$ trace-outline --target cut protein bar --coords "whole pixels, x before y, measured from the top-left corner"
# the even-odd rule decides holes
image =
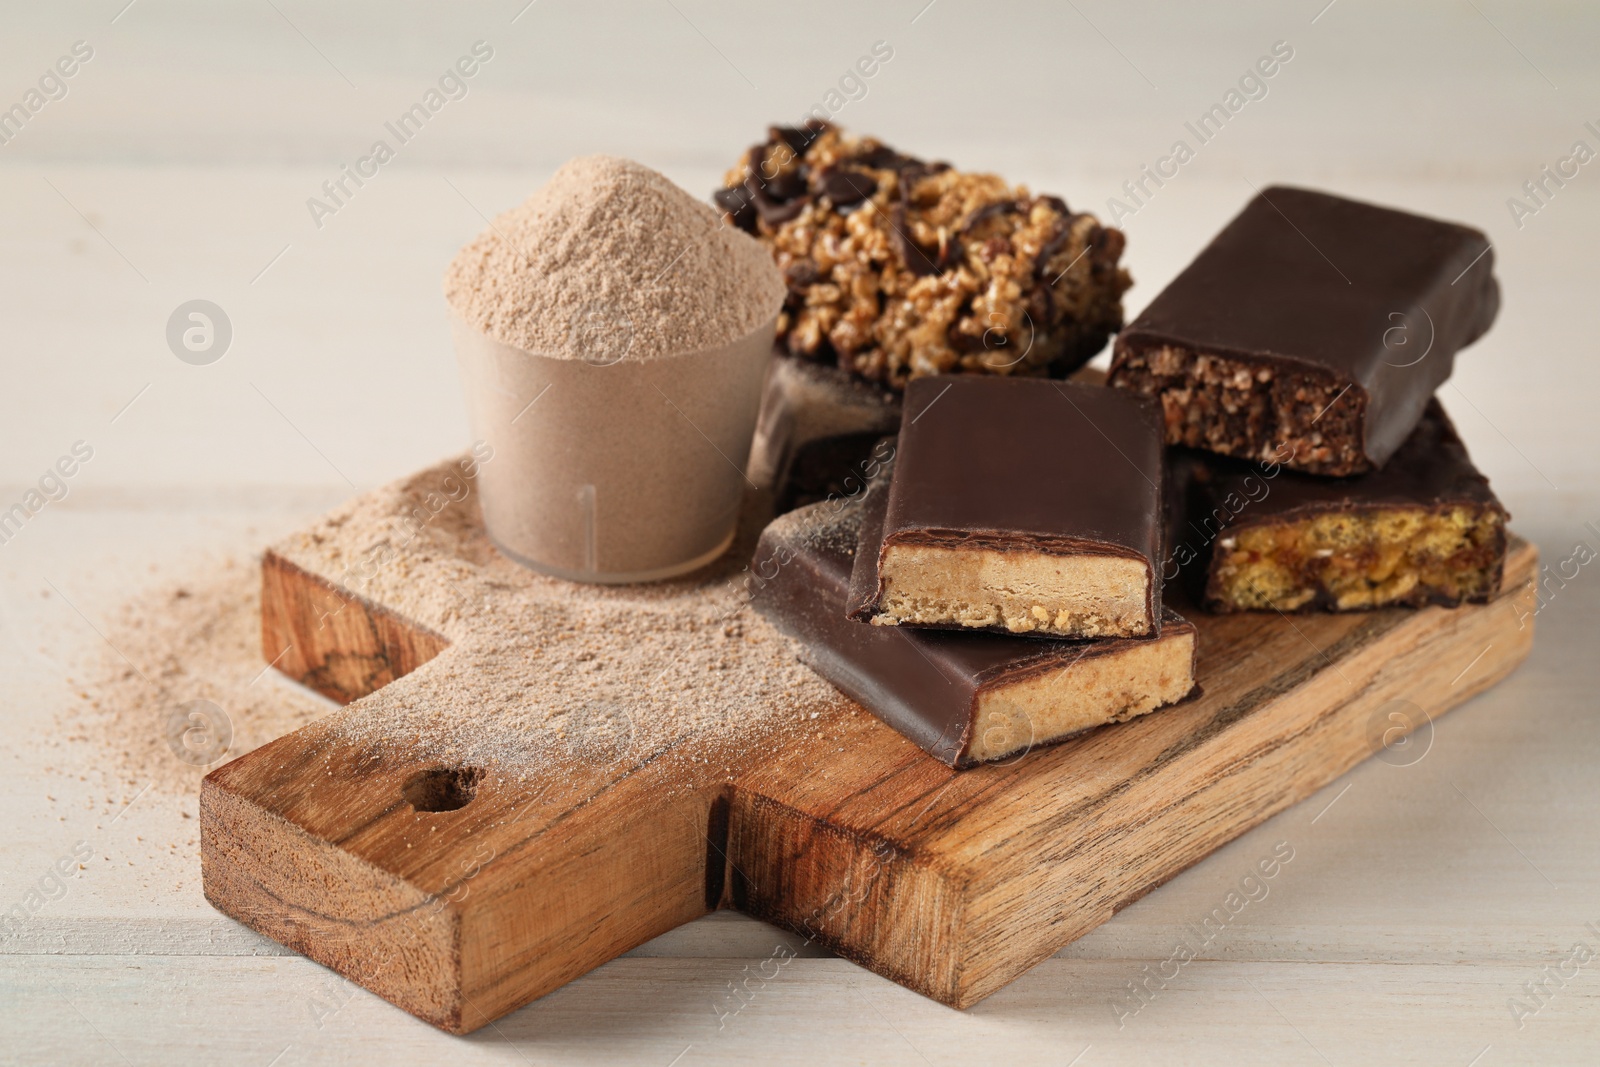
[[[958,768],[1009,758],[1106,723],[1122,722],[1185,699],[1195,689],[1196,626],[1167,610],[1159,638],[1080,641],[869,626],[845,618],[844,603],[861,521],[862,501],[853,498],[823,501],[779,517],[765,528],[751,566],[754,607],[799,646],[800,657],[840,690],[936,758]]]
[[[1162,400],[1167,441],[1251,460],[1268,460],[1287,447],[1291,468],[1335,477],[1356,474],[1382,466],[1409,435],[1437,387],[1449,376],[1456,351],[1482,336],[1495,317],[1500,299],[1488,240],[1476,229],[1307,190],[1274,186],[1260,193],[1116,340],[1109,384]]]
[[[1184,484],[1185,522],[1170,535],[1170,569],[1204,566],[1204,601],[1209,610],[1352,611],[1395,605],[1448,605],[1489,600],[1499,589],[1506,550],[1506,511],[1475,467],[1441,406],[1433,400],[1416,429],[1381,471],[1343,479],[1319,478],[1269,465],[1257,466],[1188,450],[1174,454],[1170,477]]]
[[[847,610],[853,618],[879,625],[980,629],[1065,637],[1138,637],[1157,633],[1162,618],[1158,561],[1162,534],[1163,451],[1158,410],[1152,402],[1108,388],[1053,381],[964,377],[915,380],[908,388],[891,481],[868,488],[863,529]]]

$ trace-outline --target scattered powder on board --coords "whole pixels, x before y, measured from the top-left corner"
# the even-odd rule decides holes
[[[760,527],[752,508],[733,550],[718,564],[682,580],[644,585],[596,586],[546,577],[509,562],[495,551],[483,532],[475,495],[445,505],[415,534],[397,531],[398,519],[431,497],[437,504],[447,468],[436,468],[404,483],[368,494],[279,550],[315,572],[372,574],[370,581],[349,580],[349,586],[446,636],[453,648],[378,696],[385,714],[342,718],[335,727],[349,740],[380,745],[398,740],[442,761],[494,768],[514,777],[637,762],[693,734],[693,749],[709,765],[730,765],[739,751],[770,751],[776,737],[848,702],[795,658],[789,644],[750,608],[742,586],[743,567]]]
[[[625,159],[601,155],[573,158],[523,204],[503,214],[458,253],[445,274],[444,293],[456,315],[498,341],[555,358],[583,358],[602,345],[615,359],[644,360],[722,346],[751,332],[778,313],[786,286],[766,250],[742,231],[722,224],[718,214],[655,171]]]
[[[826,729],[831,712],[855,707],[796,659],[790,644],[751,610],[743,594],[742,573],[758,526],[753,517],[724,563],[681,581],[635,586],[586,586],[537,575],[502,558],[483,535],[477,503],[451,463],[356,499],[275,549],[313,572],[344,576],[344,584],[447,637],[448,652],[361,703],[382,715],[343,711],[262,672],[258,560],[234,560],[128,603],[107,633],[132,664],[111,653],[88,690],[92,701],[83,732],[110,748],[125,776],[170,792],[195,792],[206,769],[175,759],[165,724],[178,704],[198,697],[215,702],[229,718],[233,740],[221,763],[323,716],[335,735],[350,743],[385,748],[520,779],[577,774],[641,760],[691,735],[700,781],[736,766],[740,753],[775,751],[783,737]]]

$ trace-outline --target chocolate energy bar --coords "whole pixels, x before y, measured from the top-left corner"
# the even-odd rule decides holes
[[[1476,229],[1302,189],[1273,187],[1261,192],[1118,338],[1109,383],[1162,401],[1167,441],[1252,460],[1269,460],[1286,446],[1290,468],[1324,475],[1349,476],[1382,466],[1410,434],[1435,390],[1450,374],[1456,352],[1485,333],[1497,313],[1499,296],[1488,239]]]
[[[1197,635],[1193,624],[1168,611],[1159,637],[1143,640],[1064,641],[990,634],[866,626],[845,618],[844,604],[861,526],[862,501],[855,498],[820,502],[779,517],[765,528],[752,564],[755,608],[797,643],[803,659],[847,695],[940,760],[957,768],[1006,758],[1102,724],[1123,721],[1183,699],[1193,690]]]
[[[1138,637],[1159,631],[1163,450],[1158,410],[1152,402],[1114,390],[1045,380],[948,377],[919,379],[908,388],[890,487],[872,487],[847,610],[853,618],[877,624],[981,629],[1066,637]]]
[[[1171,534],[1169,571],[1204,567],[1204,604],[1212,610],[1359,610],[1394,605],[1456,604],[1490,599],[1499,588],[1506,549],[1506,511],[1475,467],[1441,406],[1433,400],[1417,428],[1380,471],[1333,480],[1191,451],[1175,453],[1171,477],[1183,486],[1184,522]]]

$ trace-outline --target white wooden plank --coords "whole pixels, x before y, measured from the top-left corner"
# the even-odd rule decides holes
[[[0,1055],[13,1062],[106,1063],[270,1062],[319,1064],[366,1061],[379,1034],[386,1059],[403,1062],[587,1064],[624,1062],[777,1063],[857,1062],[943,1065],[1004,1060],[1015,1064],[1196,1064],[1445,1063],[1592,1063],[1593,1014],[1600,1008],[1600,989],[1587,974],[1552,992],[1542,1009],[1517,1023],[1504,1003],[1537,974],[1510,966],[1190,963],[1133,1012],[1112,995],[1131,974],[1127,962],[1051,960],[970,1012],[959,1013],[917,996],[844,961],[796,959],[757,981],[747,959],[621,959],[463,1040],[434,1030],[302,958],[227,960],[164,957],[0,960]],[[744,982],[742,1000],[729,986]]]
[[[0,311],[8,340],[0,414],[0,507],[11,503],[78,438],[97,449],[70,492],[0,550],[1,909],[14,903],[82,839],[96,858],[0,947],[0,1059],[23,1062],[267,1061],[392,1059],[659,1063],[771,1061],[974,1062],[1132,1062],[1474,1062],[1591,1062],[1599,1015],[1588,967],[1518,1031],[1505,1004],[1599,922],[1600,720],[1593,716],[1600,581],[1588,567],[1541,612],[1534,655],[1511,681],[1442,720],[1426,759],[1409,768],[1370,763],[1174,880],[971,1013],[953,1014],[834,959],[798,959],[720,1032],[709,1004],[788,936],[737,915],[717,915],[667,935],[469,1040],[449,1039],[359,992],[320,1028],[299,1013],[330,976],[213,912],[200,897],[190,798],[144,793],[108,774],[105,754],[62,733],[60,714],[100,640],[90,627],[141,587],[215,554],[245,555],[349,493],[431,462],[466,440],[437,281],[445,260],[487,213],[516,202],[568,155],[601,149],[637,155],[699,192],[767,121],[799,114],[872,39],[891,40],[897,57],[840,119],[919,151],[997,170],[1096,211],[1276,38],[1294,42],[1295,62],[1127,226],[1137,310],[1249,194],[1249,184],[1294,180],[1474,222],[1492,235],[1506,301],[1497,329],[1463,356],[1445,399],[1475,455],[1551,564],[1600,523],[1600,436],[1589,413],[1600,383],[1588,318],[1600,232],[1600,187],[1587,168],[1518,228],[1505,201],[1581,136],[1599,87],[1592,13],[1558,5],[1260,5],[1152,12],[1097,4],[985,15],[949,0],[927,9],[835,4],[801,20],[693,3],[632,13],[519,2],[421,14],[363,3],[335,8],[53,5],[14,12],[0,50],[16,93],[75,39],[91,39],[97,56],[0,156]],[[481,82],[323,230],[312,227],[303,200],[476,37],[498,48]],[[1291,841],[1297,858],[1151,1005],[1117,1031],[1108,993],[1165,959],[1265,846]],[[167,353],[161,329],[175,304],[199,295],[221,302],[236,322],[237,345],[214,367],[187,367]],[[754,91],[706,43],[753,68]],[[89,621],[45,591],[55,581]]]

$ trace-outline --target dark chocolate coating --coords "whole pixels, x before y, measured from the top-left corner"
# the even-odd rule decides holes
[[[1488,238],[1476,229],[1304,189],[1276,186],[1262,191],[1118,337],[1117,352],[1171,345],[1243,361],[1313,368],[1349,384],[1364,396],[1361,446],[1370,464],[1382,466],[1415,427],[1430,397],[1451,373],[1455,353],[1487,332],[1499,308],[1499,295]]]
[[[767,379],[749,461],[750,476],[759,484],[772,486],[775,514],[830,497],[859,491],[871,464],[873,448],[884,438],[884,449],[892,454],[895,433],[900,423],[900,397],[839,368],[797,358],[777,350]]]
[[[751,568],[754,607],[781,631],[803,644],[806,661],[840,690],[941,761],[958,768],[974,765],[968,756],[978,696],[985,689],[1117,650],[1126,640],[1110,639],[1078,641],[866,625],[846,619],[844,606],[861,521],[862,501],[854,498],[820,502],[778,518],[763,531]],[[1194,630],[1193,625],[1170,611],[1164,618],[1164,633],[1170,636]]]
[[[1440,402],[1431,400],[1416,428],[1383,468],[1352,477],[1328,478],[1287,470],[1276,464],[1254,464],[1191,449],[1173,449],[1171,473],[1186,511],[1181,526],[1174,527],[1169,558],[1186,544],[1209,573],[1213,543],[1223,530],[1233,534],[1249,528],[1298,522],[1321,515],[1343,512],[1357,514],[1389,509],[1414,509],[1437,513],[1459,507],[1508,515],[1484,476],[1477,470]],[[1502,523],[1498,553],[1503,567],[1505,533]],[[1169,562],[1167,577],[1177,568]]]
[[[1121,391],[1047,380],[989,377],[929,377],[912,381],[907,388],[892,483],[881,509],[863,529],[863,540],[848,608],[853,618],[871,618],[883,592],[879,564],[884,545],[892,543],[1096,553],[1143,560],[1150,568],[1147,602],[1154,634],[1159,632],[1163,465],[1161,417],[1156,402]]]

